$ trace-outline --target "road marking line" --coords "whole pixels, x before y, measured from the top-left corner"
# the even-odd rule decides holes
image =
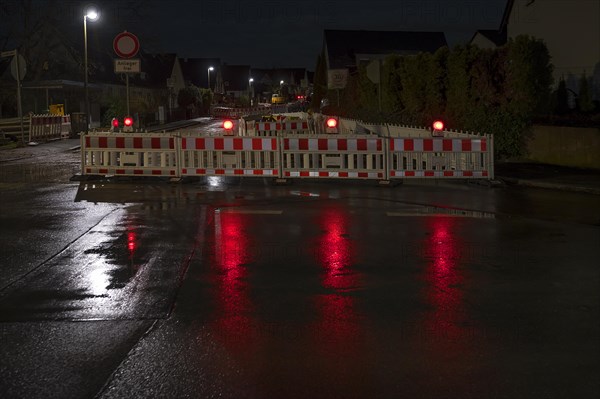
[[[219,209],[220,213],[239,214],[254,214],[275,215],[280,215],[284,212],[281,210],[250,210],[228,209]]]
[[[495,214],[487,212],[473,211],[453,210],[449,210],[446,212],[441,211],[433,212],[428,211],[396,212],[386,212],[388,217],[395,217],[418,216],[436,216],[459,217],[482,218],[488,218],[495,219]]]

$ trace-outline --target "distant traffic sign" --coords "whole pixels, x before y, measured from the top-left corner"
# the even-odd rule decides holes
[[[119,57],[124,58],[130,58],[134,56],[138,53],[140,45],[137,36],[129,32],[125,31],[116,36],[113,42],[113,47],[115,52]]]

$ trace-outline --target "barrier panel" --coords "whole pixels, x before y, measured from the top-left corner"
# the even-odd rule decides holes
[[[82,174],[91,174],[135,176],[139,175],[180,177],[185,176],[243,176],[293,178],[345,178],[385,180],[411,178],[443,178],[494,179],[493,139],[491,135],[477,136],[460,133],[461,137],[380,137],[373,135],[323,135],[290,133],[295,129],[306,129],[307,121],[290,121],[286,122],[253,122],[257,129],[273,129],[274,135],[269,137],[241,136],[200,137],[196,135],[176,133],[122,133],[92,132],[81,137],[82,159]]]
[[[203,137],[183,136],[181,140],[181,176],[205,176],[210,175],[272,177],[279,177],[279,147],[277,138],[237,137]]]
[[[130,176],[146,175],[151,176],[167,176],[174,177],[179,175],[178,162],[179,151],[176,145],[176,138],[169,133],[110,133],[106,132],[96,133],[92,132],[81,136],[82,166],[82,174],[87,175],[92,174]]]
[[[309,134],[309,126],[308,121],[304,120],[299,120],[297,121],[269,122],[255,122],[254,128],[254,132],[256,136],[263,136],[267,137],[272,136],[276,136],[278,132],[296,134]]]
[[[306,137],[283,137],[282,162],[282,177],[307,178],[344,178],[381,179],[385,178],[385,163],[384,140],[380,138],[366,137],[328,138],[310,136]]]
[[[61,116],[62,120],[61,127],[61,138],[65,139],[70,137],[71,135],[71,116],[69,115],[64,115],[66,116]]]
[[[389,178],[486,178],[493,179],[493,136],[488,135],[477,138],[389,138]]]
[[[29,142],[37,141],[45,141],[47,140],[61,138],[62,124],[62,116],[49,114],[45,114],[41,115],[31,115],[30,117]]]

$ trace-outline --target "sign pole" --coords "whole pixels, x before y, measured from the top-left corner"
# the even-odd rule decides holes
[[[127,115],[130,116],[130,100],[129,81],[129,75],[130,74],[126,73],[126,95],[127,111]]]
[[[21,87],[20,67],[19,62],[19,57],[18,50],[15,50],[16,65],[17,89],[17,97],[18,115],[20,122],[21,140],[22,145],[25,143],[24,136],[24,131],[22,111]]]

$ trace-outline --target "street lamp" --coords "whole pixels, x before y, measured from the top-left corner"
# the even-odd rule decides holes
[[[88,60],[87,37],[87,20],[94,21],[98,19],[99,15],[98,11],[94,8],[90,8],[85,11],[84,17],[84,61],[85,77],[84,82],[85,100],[86,118],[85,133],[87,134],[89,130],[90,116],[89,117],[90,110],[89,103],[88,80]]]
[[[214,70],[214,67],[210,66],[208,69],[207,73],[208,75],[208,88],[210,91],[210,72]]]
[[[252,84],[254,80],[253,78],[249,78],[249,89],[250,105],[253,106],[253,100],[254,96]]]

